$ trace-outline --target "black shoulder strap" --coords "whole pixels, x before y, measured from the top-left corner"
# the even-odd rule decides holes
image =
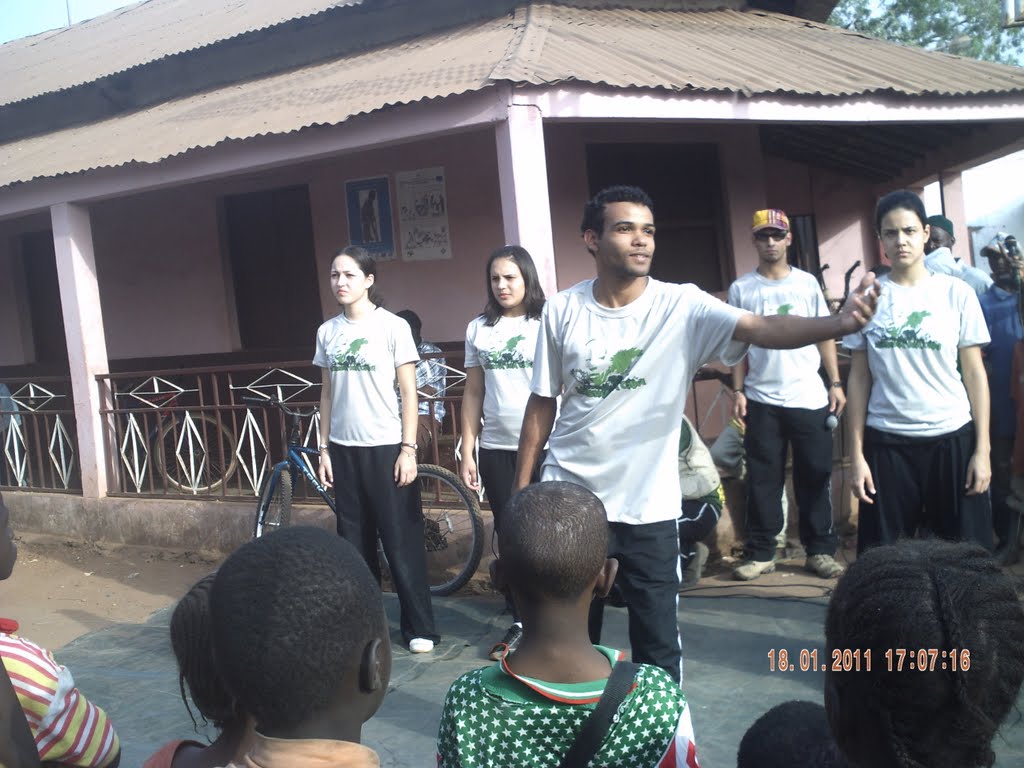
[[[598,704],[579,732],[576,739],[561,761],[559,768],[585,768],[597,752],[621,704],[630,690],[639,665],[631,662],[618,661],[614,666]]]

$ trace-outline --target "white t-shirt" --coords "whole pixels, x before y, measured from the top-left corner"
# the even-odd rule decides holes
[[[744,390],[748,399],[761,403],[791,408],[818,409],[828,405],[828,395],[818,371],[821,364],[821,358],[817,346],[809,345],[798,349],[776,350],[751,346],[748,355],[748,371],[744,381]],[[754,271],[740,277],[729,288],[728,303],[760,315],[794,315],[804,317],[822,317],[831,315],[827,303],[815,278],[806,272],[793,268],[788,276],[779,280],[771,280]]]
[[[966,263],[960,259],[955,258],[948,247],[939,247],[925,257],[925,266],[932,272],[956,277],[967,282],[979,296],[986,291],[993,283],[992,278],[983,271]]]
[[[682,414],[693,375],[702,364],[719,357],[728,366],[741,360],[747,346],[731,340],[737,320],[746,313],[712,297],[692,285],[667,284],[651,279],[642,295],[628,306],[614,309],[601,306],[593,297],[594,280],[584,281],[548,300],[543,311],[534,362],[533,393],[547,397],[562,395],[561,410],[551,434],[548,453],[542,469],[542,479],[575,482],[592,490],[605,504],[609,521],[641,525],[678,518],[681,501],[677,460]]]
[[[481,448],[497,450],[517,450],[523,417],[530,392],[530,386],[533,373],[533,360],[540,320],[523,317],[502,317],[492,326],[486,326],[484,317],[477,317],[467,326],[465,346],[465,368],[479,367],[483,369],[485,392],[483,406],[483,425],[479,442]]]
[[[915,286],[903,286],[892,282],[887,275],[880,278],[882,289],[874,317],[861,331],[844,337],[843,344],[851,350],[866,350],[868,366],[873,380],[867,411],[866,426],[893,433],[925,437],[939,436],[959,429],[971,419],[969,400],[958,368],[958,348],[988,344],[990,337],[978,299],[969,285],[960,279],[940,274],[931,274]]]
[[[377,308],[359,321],[354,323],[342,313],[322,324],[317,331],[314,365],[330,369],[332,394],[330,437],[331,442],[351,446],[370,446],[398,444],[403,439],[398,395],[395,387],[397,366],[419,360],[410,327],[405,320],[382,308]]]

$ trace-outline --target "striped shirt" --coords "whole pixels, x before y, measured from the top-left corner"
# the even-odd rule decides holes
[[[0,656],[11,680],[35,740],[41,762],[57,762],[63,765],[102,768],[111,764],[121,751],[118,738],[104,711],[88,701],[76,688],[70,671],[57,663],[50,652],[31,642],[15,635],[0,634]]]

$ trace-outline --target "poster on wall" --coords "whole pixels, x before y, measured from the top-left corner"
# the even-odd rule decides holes
[[[365,247],[377,261],[386,261],[395,259],[392,212],[388,176],[377,177],[347,181],[345,185],[349,238],[350,244]]]
[[[443,166],[407,172],[396,173],[396,192],[399,214],[399,226],[403,260],[412,261],[446,259],[452,259]]]

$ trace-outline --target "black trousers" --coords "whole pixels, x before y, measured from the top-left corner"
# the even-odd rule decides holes
[[[493,517],[493,536],[497,535],[500,529],[501,521],[514,484],[517,460],[517,451],[481,448],[479,449],[478,470],[480,479],[484,486]],[[505,591],[506,609],[512,616],[514,622],[518,622],[520,618],[516,609],[510,593]],[[543,460],[543,452],[541,458],[530,482],[539,482],[539,467]],[[492,552],[496,552],[492,536]]]
[[[866,427],[864,438],[864,455],[872,474],[876,491],[873,504],[859,504],[858,553],[878,544],[885,544],[923,532],[949,539],[972,541],[992,550],[992,511],[989,494],[967,495],[965,489],[967,466],[975,447],[975,429],[971,422],[957,431],[934,437],[916,437],[899,435]]]
[[[1008,506],[1007,500],[1012,494],[1011,482],[1012,474],[1013,438],[998,437],[992,436],[991,441],[991,457],[992,477],[990,489],[993,522],[993,526],[1000,545],[1007,544],[1016,526],[1015,522],[1020,513]]]
[[[835,555],[838,542],[832,519],[831,488],[832,462],[832,432],[825,424],[829,408],[813,409],[787,408],[748,400],[744,443],[747,463],[747,492],[746,519],[748,556],[757,561],[773,560],[777,537],[783,526],[781,496],[784,490],[787,447],[792,449],[794,490],[798,513],[800,538],[808,556],[819,554]]]
[[[633,662],[650,664],[664,668],[677,682],[682,683],[683,665],[677,617],[678,593],[680,582],[678,529],[676,519],[643,525],[609,523],[609,556],[619,560],[619,568],[616,584],[627,604],[630,642]],[[603,623],[604,599],[593,601],[589,617],[589,634],[592,642],[599,643]]]
[[[678,527],[680,554],[685,568],[690,559],[695,553],[695,544],[708,536],[716,527],[721,515],[721,508],[713,503],[699,499],[697,500],[683,500],[681,507],[682,515],[677,519]]]
[[[381,577],[377,545],[378,535],[388,562],[400,605],[402,637],[406,643],[415,638],[426,638],[437,642],[441,637],[436,633],[426,570],[423,517],[418,482],[399,488],[394,480],[394,466],[400,451],[400,444],[365,447],[344,446],[331,443],[330,452],[333,470],[338,534],[356,547],[379,582]]]

